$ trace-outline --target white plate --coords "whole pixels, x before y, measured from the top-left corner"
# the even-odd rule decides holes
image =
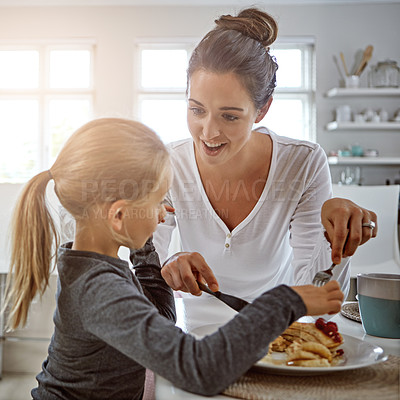
[[[344,341],[342,345],[338,347],[344,350],[344,354],[341,361],[335,366],[327,367],[303,367],[280,365],[276,365],[269,362],[261,361],[257,362],[254,366],[257,370],[280,375],[318,375],[353,369],[361,368],[376,364],[388,359],[381,347],[375,346],[367,342],[358,339],[351,336],[342,334]],[[216,331],[221,326],[215,324],[208,325],[194,329],[191,333],[195,336],[199,337],[203,337]],[[282,357],[278,352],[276,358]]]

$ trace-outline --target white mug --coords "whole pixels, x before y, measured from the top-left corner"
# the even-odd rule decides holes
[[[388,117],[388,112],[386,110],[382,109],[379,111],[380,121],[383,122],[387,122],[389,118]]]
[[[359,113],[354,115],[354,122],[358,123],[362,123],[365,122],[365,118],[363,114],[362,114]]]
[[[360,83],[360,77],[357,75],[351,75],[345,77],[345,87],[348,88],[358,88]]]
[[[371,119],[371,122],[378,123],[380,122],[380,115],[376,113],[375,112]]]
[[[351,109],[349,105],[343,105],[336,108],[336,121],[339,122],[347,122],[351,121]]]

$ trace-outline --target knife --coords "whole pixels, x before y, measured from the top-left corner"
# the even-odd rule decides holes
[[[223,302],[233,309],[237,311],[239,311],[249,304],[248,302],[240,298],[220,292],[220,291],[213,292],[208,286],[198,281],[196,281],[200,289],[205,292],[217,298],[221,301]]]

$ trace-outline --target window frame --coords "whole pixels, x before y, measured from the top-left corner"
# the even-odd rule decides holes
[[[299,98],[305,106],[303,109],[304,119],[308,126],[308,134],[305,140],[316,142],[317,135],[316,132],[316,84],[315,39],[312,37],[284,37],[279,39],[271,47],[272,50],[277,49],[300,49],[302,53],[302,77],[303,85],[299,88],[276,88],[273,96],[278,99],[290,96],[294,99]]]
[[[41,171],[50,167],[51,153],[51,139],[49,109],[50,99],[89,99],[90,115],[92,119],[94,112],[95,88],[95,67],[94,63],[96,48],[96,41],[89,39],[76,39],[44,40],[40,39],[36,40],[22,40],[0,40],[0,51],[15,51],[34,50],[38,52],[39,56],[39,76],[37,88],[8,88],[4,89],[0,88],[0,100],[33,99],[38,102],[38,129],[36,167],[35,170]],[[88,88],[51,88],[49,71],[50,65],[50,53],[55,50],[88,50],[90,53],[90,79]],[[0,182],[9,182],[13,183],[20,182],[20,178],[10,179],[5,179],[0,177]]]
[[[300,99],[303,105],[303,115],[306,127],[305,132],[306,135],[305,140],[316,141],[316,106],[315,102],[316,94],[316,79],[315,75],[316,71],[315,60],[315,38],[306,36],[302,37],[280,37],[271,47],[271,50],[278,49],[300,49],[302,56],[302,79],[303,85],[299,88],[283,88],[277,87],[274,92],[274,98],[279,99],[289,98]],[[190,57],[191,53],[201,39],[192,37],[184,38],[142,38],[135,41],[134,65],[136,78],[134,80],[134,95],[133,114],[136,119],[141,120],[141,101],[150,99],[167,100],[186,99],[186,88],[182,89],[178,88],[143,88],[141,85],[141,50],[154,49],[158,49],[162,50],[169,49],[185,49],[188,53],[188,62]],[[262,122],[256,126],[263,125],[263,120]]]
[[[183,49],[187,51],[188,56],[187,61],[188,62],[192,51],[193,51],[199,41],[199,38],[189,37],[183,38],[143,38],[135,40],[134,68],[136,72],[134,82],[134,98],[138,100],[133,102],[133,115],[140,120],[141,105],[140,101],[157,99],[162,100],[186,100],[186,87],[182,88],[144,88],[141,84],[142,71],[141,62],[142,64],[141,50],[179,50]]]

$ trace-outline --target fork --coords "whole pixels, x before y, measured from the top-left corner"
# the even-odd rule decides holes
[[[329,282],[332,277],[332,272],[333,268],[337,265],[335,263],[331,263],[333,264],[327,269],[326,270],[317,272],[313,279],[312,284],[319,287],[320,286],[322,286],[328,282]]]

